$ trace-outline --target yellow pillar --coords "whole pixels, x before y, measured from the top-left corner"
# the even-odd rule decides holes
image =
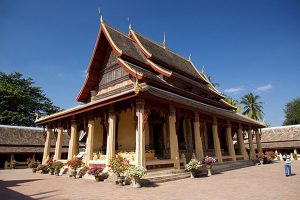
[[[259,130],[256,130],[255,133],[257,148],[258,152],[263,152],[262,149],[261,140]]]
[[[248,140],[250,152],[250,159],[253,160],[256,158],[255,153],[254,145],[253,143],[252,130],[250,127],[247,132],[248,134]]]
[[[171,159],[172,159],[174,163],[174,167],[178,169],[180,168],[180,163],[178,147],[178,140],[176,132],[176,124],[175,126],[176,120],[176,112],[174,107],[172,106],[170,106],[169,124],[170,143],[170,147]]]
[[[70,140],[68,154],[68,160],[72,159],[72,158],[78,154],[78,153],[76,149],[76,139],[78,134],[76,121],[74,120],[72,120],[71,123],[71,127]]]
[[[58,128],[57,138],[56,142],[55,151],[54,160],[60,160],[61,158],[62,143],[63,135],[63,128],[64,127],[60,126]]]
[[[88,122],[88,129],[87,146],[86,144],[87,152],[86,159],[86,163],[89,167],[90,160],[93,160],[93,153],[94,145],[95,129],[95,121],[93,117],[90,117],[90,118]]]
[[[245,160],[249,160],[249,157],[246,150],[244,141],[243,132],[241,125],[240,126],[238,130],[238,144],[241,155],[243,155],[244,159]]]
[[[201,161],[204,157],[203,150],[202,140],[200,132],[200,125],[198,112],[197,114],[195,111],[194,131],[195,144],[195,148],[196,158]]]
[[[47,128],[47,133],[44,149],[43,158],[42,163],[45,163],[47,159],[50,155],[49,156],[50,152],[51,145],[52,133],[52,129],[49,125]]]
[[[229,155],[230,155],[233,161],[236,161],[236,157],[232,138],[232,133],[231,126],[230,122],[227,122],[226,134],[228,151],[229,151]]]
[[[221,149],[220,144],[218,132],[217,120],[215,116],[213,119],[213,123],[212,127],[213,135],[214,146],[215,156],[217,157],[218,161],[218,162],[222,163],[223,162],[222,157]]]
[[[108,130],[107,142],[106,153],[106,161],[109,166],[109,160],[115,156],[115,140],[116,122],[116,115],[115,115],[113,107],[111,107],[109,111],[109,115],[108,122],[109,125]]]
[[[144,106],[145,102],[143,100],[139,99],[137,99],[136,104],[136,114],[137,118],[136,137],[136,153],[135,151],[136,166],[141,166],[146,167],[145,156],[145,133],[143,129],[143,124]]]

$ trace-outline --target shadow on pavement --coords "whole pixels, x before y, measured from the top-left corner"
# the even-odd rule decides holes
[[[26,180],[10,180],[8,181],[0,180],[0,199],[11,200],[16,199],[25,200],[42,199],[45,197],[38,198],[34,198],[30,196],[36,196],[45,194],[53,192],[55,192],[56,191],[51,191],[38,193],[28,196],[18,192],[11,189],[9,188],[19,186],[24,183],[36,181],[42,180],[44,179],[28,179]]]

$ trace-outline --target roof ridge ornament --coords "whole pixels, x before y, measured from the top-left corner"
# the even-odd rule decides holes
[[[129,26],[129,30],[132,30],[132,26],[130,22],[130,17],[127,18],[127,19]]]
[[[101,8],[99,6],[98,11],[100,18],[100,22],[103,23],[103,19],[101,11]]]
[[[202,73],[203,75],[204,73],[204,67],[206,66],[202,65],[202,71],[201,69]]]
[[[191,57],[192,57],[191,53],[188,58],[188,59],[191,63],[192,59]]]
[[[164,32],[164,37],[163,44],[163,48],[167,49],[166,48],[166,32]]]

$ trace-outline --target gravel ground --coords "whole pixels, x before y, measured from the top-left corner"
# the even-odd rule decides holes
[[[33,199],[119,199],[150,199],[154,200],[159,199],[207,199],[211,200],[218,199],[227,200],[237,199],[248,200],[262,199],[266,200],[270,199],[275,200],[287,200],[300,199],[300,161],[293,161],[292,166],[293,175],[289,177],[285,176],[282,162],[261,166],[255,166],[226,172],[207,177],[192,179],[186,179],[170,182],[163,183],[149,187],[145,187],[140,189],[131,188],[130,186],[117,186],[112,184],[85,179],[74,179],[63,176],[60,177],[36,173],[34,175],[29,169],[7,170],[0,170],[0,199],[6,200],[15,199],[22,199],[26,200]]]

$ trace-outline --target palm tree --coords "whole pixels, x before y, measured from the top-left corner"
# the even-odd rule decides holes
[[[239,105],[239,101],[227,96],[225,99],[227,103],[228,103],[233,106],[237,107],[237,111],[240,111],[242,109]]]
[[[251,92],[242,97],[242,101],[240,103],[245,105],[243,114],[246,115],[251,118],[257,120],[262,120],[264,114],[262,110],[263,110],[262,104],[264,103],[257,100],[261,97],[259,95],[255,95]]]

